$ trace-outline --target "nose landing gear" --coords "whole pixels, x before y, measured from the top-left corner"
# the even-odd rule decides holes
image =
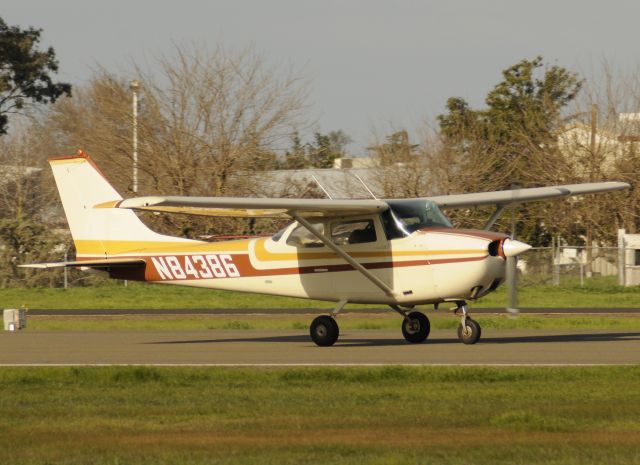
[[[469,345],[477,343],[480,339],[481,335],[481,327],[478,322],[477,322],[470,317],[468,313],[468,308],[465,301],[459,301],[461,302],[456,302],[458,306],[454,310],[454,314],[460,317],[460,323],[457,330],[459,340],[465,344]]]

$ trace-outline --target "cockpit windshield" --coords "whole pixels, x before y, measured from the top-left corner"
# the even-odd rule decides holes
[[[432,227],[442,227],[451,228],[452,224],[442,212],[434,201],[422,199],[409,199],[405,200],[384,200],[389,206],[388,215],[383,215],[383,222],[389,238],[405,236],[409,235],[415,231],[423,228]],[[392,229],[396,229],[394,234]]]

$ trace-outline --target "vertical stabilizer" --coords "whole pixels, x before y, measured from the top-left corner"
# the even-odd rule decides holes
[[[123,199],[120,195],[106,179],[89,156],[80,150],[77,155],[49,159],[62,203],[75,245],[78,257],[107,257],[135,252],[152,247],[154,242],[193,242],[189,240],[158,234],[148,228],[132,210],[93,208],[96,204]]]

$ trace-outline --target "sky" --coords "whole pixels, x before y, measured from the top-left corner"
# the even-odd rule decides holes
[[[57,79],[79,85],[88,81],[97,65],[126,76],[132,72],[132,63],[151,67],[155,56],[172,54],[177,44],[201,43],[212,49],[219,45],[234,51],[253,46],[270,66],[294,70],[308,82],[311,129],[326,132],[343,129],[354,141],[347,150],[362,155],[375,134],[383,135],[404,127],[414,135],[424,122],[433,124],[435,116],[444,111],[446,100],[453,96],[463,97],[475,107],[481,107],[487,93],[500,81],[502,70],[520,61],[542,55],[548,64],[559,65],[586,75],[600,68],[604,59],[623,74],[639,69],[638,38],[639,0],[441,0],[319,0],[172,0],[4,0],[0,15],[9,25],[30,26],[43,29],[42,45],[54,47],[61,68]]]

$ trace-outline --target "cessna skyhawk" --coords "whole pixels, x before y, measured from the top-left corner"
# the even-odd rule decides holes
[[[402,315],[402,334],[411,344],[426,341],[430,331],[430,320],[423,313],[413,310],[414,305],[452,302],[459,317],[458,337],[464,344],[474,344],[480,339],[481,326],[470,317],[466,301],[476,299],[495,290],[504,280],[506,259],[528,250],[530,246],[490,229],[505,207],[510,204],[625,189],[628,183],[607,182],[440,196],[402,200],[344,200],[154,196],[123,199],[105,178],[88,155],[79,150],[77,155],[49,159],[76,249],[76,260],[59,263],[34,264],[25,266],[44,268],[64,266],[105,271],[113,278],[305,298],[337,302],[333,312],[314,319],[310,327],[311,339],[319,346],[332,346],[339,337],[339,328],[335,318],[347,303],[385,304]],[[144,211],[212,216],[261,217],[289,218],[292,223],[271,237],[224,241],[214,243],[158,234],[143,224],[134,211]],[[480,205],[495,205],[496,209],[482,230],[455,229],[439,208],[467,208]]]

